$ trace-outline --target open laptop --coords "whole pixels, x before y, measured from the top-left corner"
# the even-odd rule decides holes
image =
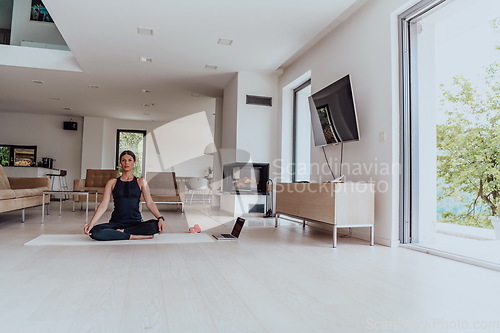
[[[243,226],[245,222],[245,219],[238,217],[230,234],[219,234],[211,235],[218,240],[237,240],[239,236]]]

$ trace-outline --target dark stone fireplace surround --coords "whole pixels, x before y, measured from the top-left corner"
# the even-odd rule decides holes
[[[237,163],[225,164],[223,167],[223,192],[240,195],[249,194],[266,194],[266,184],[269,178],[269,163],[255,163],[235,162]]]

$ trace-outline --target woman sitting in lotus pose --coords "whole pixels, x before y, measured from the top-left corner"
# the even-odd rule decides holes
[[[165,232],[165,219],[160,213],[155,203],[153,202],[148,185],[145,179],[141,178],[137,178],[131,173],[136,162],[136,156],[132,151],[126,150],[121,153],[119,162],[123,171],[121,176],[116,179],[110,179],[105,186],[103,198],[92,218],[88,224],[84,227],[84,233],[96,240],[104,241],[119,240],[127,240],[148,239],[153,238],[154,234]],[[139,209],[141,193],[145,201],[147,207],[156,218],[152,220],[143,221],[142,216]],[[109,223],[99,224],[95,225],[107,209],[112,194],[114,202],[114,208]]]

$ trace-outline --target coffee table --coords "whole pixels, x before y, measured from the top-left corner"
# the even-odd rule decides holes
[[[98,192],[94,190],[87,190],[83,191],[77,190],[47,190],[43,191],[42,202],[42,224],[44,224],[45,206],[45,196],[53,194],[62,194],[58,197],[60,198],[59,203],[59,216],[63,215],[62,214],[62,201],[63,195],[86,195],[86,216],[85,223],[89,222],[88,221],[88,216],[89,194],[95,194],[95,211],[97,208]],[[49,200],[47,210],[47,215],[51,214],[50,213],[50,198]],[[75,212],[75,204],[73,200],[73,207],[72,211]]]

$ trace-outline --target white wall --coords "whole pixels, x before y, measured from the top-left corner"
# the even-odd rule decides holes
[[[238,97],[238,75],[236,74],[232,80],[228,84],[225,88],[223,97],[222,126],[221,149],[236,149],[237,131],[237,119]],[[235,156],[232,156],[233,160],[234,160]]]
[[[104,169],[103,155],[102,150],[98,147],[101,147],[104,140],[104,118],[90,117],[85,117],[84,120],[82,142],[82,154],[81,169],[81,174],[79,178],[85,178],[87,169]]]
[[[312,89],[314,93],[347,74],[351,76],[358,114],[360,134],[360,141],[344,144],[344,173],[349,181],[372,181],[376,182],[375,215],[375,236],[377,243],[388,245],[398,244],[398,206],[394,204],[399,194],[397,190],[398,175],[397,171],[399,138],[392,133],[398,133],[399,123],[393,114],[399,111],[393,108],[393,95],[398,93],[392,83],[394,61],[397,65],[397,55],[391,50],[394,36],[393,12],[405,4],[408,0],[385,0],[381,1],[369,1],[339,25],[312,48],[286,69],[279,82],[281,89],[311,69]],[[312,147],[311,163],[325,164],[321,149]],[[330,159],[338,158],[339,146],[326,146],[326,152]],[[318,181],[326,178],[317,172],[310,179]],[[358,236],[368,239],[368,233],[361,230]],[[395,163],[397,170],[392,170]],[[383,132],[384,139],[380,138]]]
[[[223,98],[218,97],[220,98],[216,98],[215,120],[214,135],[214,141],[216,146],[219,150],[222,145],[223,118]],[[212,189],[217,189],[222,188],[222,166],[221,166],[218,153],[213,155],[213,164],[214,168]],[[214,206],[220,206],[220,199],[218,196],[214,196]]]
[[[278,98],[277,77],[272,75],[266,75],[244,72],[238,72],[237,130],[237,140],[236,145],[239,150],[246,151],[250,154],[251,160],[256,163],[272,163],[277,157],[277,150],[278,140],[276,131],[277,127],[277,109],[276,102]],[[246,96],[248,95],[271,97],[274,104],[270,107],[268,106],[250,105],[246,104]],[[237,160],[237,162],[247,162],[244,160]]]
[[[214,141],[213,134],[215,123],[215,98],[206,98],[204,105],[205,110],[199,111],[169,122],[161,121],[139,121],[86,117],[83,140],[83,148],[81,175],[84,179],[87,168],[113,169],[115,165],[116,134],[118,129],[133,130],[146,130],[145,171],[175,171],[178,177],[204,177],[208,168],[213,166],[213,157],[209,155],[204,155],[204,149],[209,143]]]
[[[214,140],[209,120],[214,124],[213,110],[210,112],[199,112],[159,126],[149,131],[147,135],[146,166],[146,171],[175,171],[177,176],[182,177],[201,177],[206,176],[208,167],[213,165],[213,159],[212,155],[204,155],[204,150],[206,146]]]
[[[1,1],[0,2],[0,29],[11,29],[12,14],[13,6],[13,0],[3,0]]]
[[[45,22],[30,21],[31,4],[31,0],[15,0],[13,8],[11,36],[11,45],[15,45],[19,46],[22,40],[34,41],[35,42],[62,45],[66,45],[64,39],[57,28],[55,23]]]
[[[55,159],[54,168],[68,170],[67,178],[69,187],[72,188],[72,179],[80,177],[80,171],[82,151],[82,132],[83,119],[79,117],[71,117],[72,121],[78,122],[78,131],[73,131],[63,130],[63,121],[70,121],[70,117],[63,116],[41,115],[22,113],[18,113],[0,112],[0,144],[37,145],[37,162],[41,161],[41,157],[49,157]]]
[[[277,105],[278,97],[277,80],[276,76],[244,72],[239,72],[224,89],[222,132],[220,156],[222,164],[237,162],[246,162],[250,159],[257,163],[273,163],[278,156],[278,109]],[[264,96],[272,98],[274,104],[270,107],[246,104],[246,95]]]

